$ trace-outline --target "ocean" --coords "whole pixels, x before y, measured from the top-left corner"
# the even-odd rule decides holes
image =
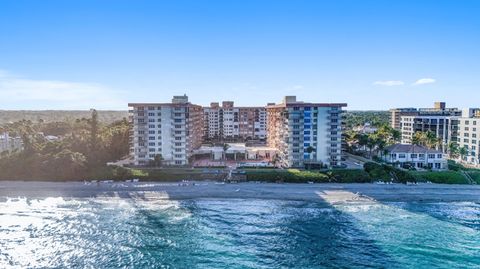
[[[137,193],[128,197],[121,195],[97,195],[93,197],[75,197],[71,195],[42,197],[25,195],[0,196],[0,268],[480,268],[480,202],[383,202],[360,199],[340,203],[322,201],[281,199],[237,198],[199,198],[176,200],[168,199],[159,191]]]

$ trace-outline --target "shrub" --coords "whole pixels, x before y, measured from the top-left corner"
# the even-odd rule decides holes
[[[468,173],[473,180],[478,184],[480,184],[480,171],[469,171]]]
[[[425,181],[430,181],[434,183],[449,184],[467,184],[469,183],[467,179],[460,173],[455,171],[439,171],[437,172],[419,172],[415,173],[420,180]]]
[[[354,169],[339,169],[337,170],[332,170],[332,171],[328,173],[331,175],[332,181],[342,183],[367,183],[372,182],[372,179],[370,175],[366,172],[362,170]]]
[[[449,160],[448,161],[448,168],[449,170],[458,171],[462,170],[465,168],[460,164],[456,163],[455,161]]]

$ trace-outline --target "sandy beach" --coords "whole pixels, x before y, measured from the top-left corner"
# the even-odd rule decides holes
[[[480,202],[480,186],[472,185],[450,185],[428,184],[409,185],[395,184],[384,185],[380,184],[289,184],[255,183],[224,184],[216,182],[192,182],[184,183],[174,182],[170,183],[144,182],[133,183],[129,182],[100,182],[96,183],[72,182],[32,182],[4,181],[0,184],[0,198],[5,199],[9,197],[81,197],[116,197],[127,198],[132,197],[144,199],[168,199],[175,200],[211,198],[248,199],[273,199],[290,200],[341,202],[367,201],[371,200],[380,201],[405,202],[438,202],[469,201]]]

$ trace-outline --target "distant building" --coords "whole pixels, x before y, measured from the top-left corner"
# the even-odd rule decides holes
[[[267,135],[267,145],[278,150],[281,165],[288,167],[302,167],[307,163],[323,164],[329,166],[336,166],[341,164],[342,132],[342,107],[346,107],[348,104],[339,103],[335,104],[323,103],[308,103],[297,101],[295,96],[286,96],[281,104],[267,106],[267,116],[268,120]]]
[[[407,116],[461,116],[462,111],[456,108],[446,108],[446,102],[435,102],[433,108],[398,108],[390,109],[390,121],[391,127],[398,130],[402,130],[402,117]]]
[[[265,107],[235,107],[234,102],[228,101],[224,101],[221,106],[216,102],[211,103],[210,107],[204,107],[204,137],[211,140],[225,140],[230,141],[256,139],[265,139],[267,122],[266,115],[266,111]]]
[[[23,148],[23,142],[21,138],[22,137],[12,137],[7,133],[2,133],[4,134],[0,134],[0,153],[5,152],[11,152],[24,149]]]
[[[418,112],[416,108],[397,108],[393,109],[390,109],[390,124],[392,128],[399,130],[401,130],[401,120],[402,116],[414,116],[418,115]]]
[[[445,102],[435,102],[433,108],[398,108],[389,110],[391,114],[390,118],[391,126],[401,132],[401,144],[410,144],[416,132],[425,132],[429,131],[436,135],[437,138],[441,139],[440,148],[445,151],[449,142],[457,140],[455,129],[457,117],[461,116],[462,111],[456,108],[447,108]]]
[[[163,159],[162,163],[166,165],[188,165],[194,149],[201,147],[203,131],[203,110],[201,106],[192,104],[188,101],[188,96],[174,96],[171,103],[130,103],[129,106],[130,121],[132,125],[130,149],[134,165],[146,165],[157,156],[160,155]]]
[[[381,153],[379,156],[385,161],[394,165],[405,168],[410,167],[421,169],[444,170],[448,169],[448,164],[446,156],[440,151],[416,145],[397,144],[389,146],[384,150],[388,154]]]
[[[353,131],[364,134],[370,134],[374,133],[379,129],[370,125],[372,124],[368,123],[366,123],[363,125],[357,126],[353,128]]]

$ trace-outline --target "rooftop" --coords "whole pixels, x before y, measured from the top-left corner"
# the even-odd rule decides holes
[[[442,152],[434,149],[430,149],[426,147],[418,145],[406,144],[395,144],[384,148],[387,150],[391,153],[425,153],[438,154],[442,154]]]

